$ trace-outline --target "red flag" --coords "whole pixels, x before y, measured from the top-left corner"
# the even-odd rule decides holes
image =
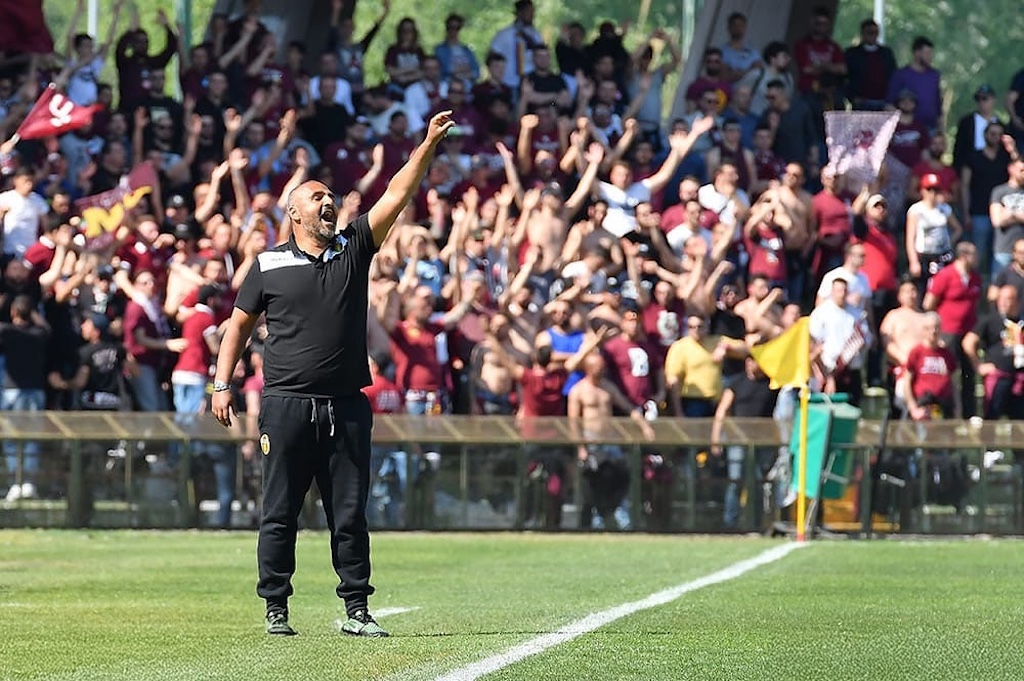
[[[102,105],[94,105],[86,107],[77,105],[60,92],[51,83],[37,100],[16,132],[19,139],[33,139],[59,135],[83,127],[91,122],[94,114]]]

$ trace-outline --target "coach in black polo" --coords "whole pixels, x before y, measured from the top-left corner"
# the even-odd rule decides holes
[[[441,112],[430,121],[425,139],[393,179],[378,202],[338,232],[336,198],[324,183],[306,182],[289,195],[286,211],[293,227],[289,241],[261,254],[241,285],[219,352],[211,410],[221,423],[230,426],[232,409],[228,380],[260,315],[265,313],[268,332],[264,355],[264,386],[260,416],[260,443],[263,454],[263,505],[258,544],[258,595],[266,601],[268,634],[295,635],[287,619],[299,513],[313,479],[317,480],[331,537],[333,567],[341,580],[336,593],[345,601],[348,618],[341,631],[358,636],[388,636],[368,613],[368,596],[372,594],[369,539],[365,514],[368,490],[372,418],[370,404],[360,389],[371,384],[366,341],[369,267],[373,256],[420,185],[438,144],[453,125],[449,112]]]

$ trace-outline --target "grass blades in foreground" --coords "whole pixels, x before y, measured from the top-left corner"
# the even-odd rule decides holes
[[[374,534],[374,595],[370,609],[417,608],[380,619],[393,638],[366,640],[342,636],[334,626],[344,613],[335,595],[326,534],[301,533],[291,621],[301,635],[283,639],[264,635],[262,602],[255,597],[255,535],[248,533],[170,532],[78,532],[52,531],[0,531],[0,679],[90,680],[428,679],[554,630],[578,618],[708,574],[779,544],[764,539],[609,535]],[[987,679],[1021,679],[1020,631],[1024,630],[1024,603],[1020,591],[1024,542],[1010,541],[820,542],[734,580],[690,593],[671,604],[633,615],[491,675],[492,679]]]

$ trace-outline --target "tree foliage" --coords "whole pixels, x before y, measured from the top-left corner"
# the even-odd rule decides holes
[[[887,0],[886,41],[894,50],[901,65],[909,60],[911,42],[916,35],[926,35],[935,43],[935,66],[942,71],[947,100],[947,123],[951,126],[973,107],[972,94],[978,85],[989,82],[1003,98],[1013,75],[1024,63],[1017,47],[1024,42],[1024,22],[1019,21],[1020,0]],[[406,15],[417,19],[423,47],[429,51],[443,38],[444,17],[450,12],[458,12],[468,19],[461,35],[466,43],[475,49],[481,60],[495,31],[511,22],[513,0],[435,0],[425,7],[419,0],[392,0],[392,10],[367,57],[367,73],[370,83],[384,78],[383,58],[386,48],[394,40],[396,24]],[[633,3],[620,0],[578,0],[569,4],[560,0],[536,0],[536,22],[549,42],[556,41],[561,24],[576,20],[594,31],[601,20],[632,24],[626,46],[632,47],[655,27],[664,27],[678,37],[681,27],[681,0],[642,0]],[[856,41],[860,20],[872,16],[873,0],[841,0],[834,38],[844,46]],[[53,0],[45,5],[48,20],[60,50],[74,3]],[[369,29],[380,14],[380,2],[363,1],[356,5],[357,34]],[[193,0],[193,35],[196,42],[202,36],[215,0]],[[155,5],[139,3],[144,27],[159,36],[155,18]],[[99,34],[105,36],[115,0],[100,0]],[[103,77],[112,83],[115,73],[110,59]],[[122,12],[120,28],[127,26],[128,12]],[[153,39],[159,48],[163,37]]]
[[[995,89],[1001,104],[1014,73],[1024,67],[1024,60],[1018,48],[1024,39],[1024,22],[1019,21],[1021,6],[1019,0],[888,0],[886,4],[886,43],[896,52],[898,64],[903,65],[909,61],[913,39],[919,35],[928,37],[935,45],[935,65],[942,73],[942,82],[946,103],[947,127],[951,133],[958,119],[973,109],[973,93],[980,84],[988,83]],[[853,44],[858,35],[860,21],[872,16],[874,0],[842,0],[834,36],[842,45]]]

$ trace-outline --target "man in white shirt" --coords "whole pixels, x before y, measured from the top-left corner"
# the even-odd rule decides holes
[[[366,105],[366,116],[375,137],[382,138],[388,134],[391,119],[394,114],[400,112],[406,115],[408,124],[407,133],[414,138],[426,129],[425,120],[403,102],[393,101],[384,87],[378,86],[367,91],[363,98]]]
[[[448,93],[448,82],[442,79],[440,62],[435,56],[428,56],[421,61],[422,77],[408,86],[405,91],[404,102],[407,110],[413,111],[424,120],[428,119],[442,101],[447,99]]]
[[[114,5],[106,41],[96,50],[93,38],[86,33],[76,33],[78,23],[85,9],[85,0],[78,0],[76,8],[68,27],[67,42],[67,54],[74,55],[65,68],[67,74],[66,95],[71,101],[80,106],[89,106],[97,101],[100,76],[104,66],[107,53],[116,33],[119,16],[125,0],[117,0]]]
[[[602,227],[619,238],[636,230],[635,208],[638,204],[651,201],[652,195],[660,191],[672,177],[679,164],[691,149],[696,139],[708,131],[713,123],[710,119],[705,119],[696,124],[689,133],[675,132],[670,138],[670,153],[655,175],[638,182],[632,182],[632,171],[628,162],[620,161],[613,164],[609,174],[609,182],[597,182],[594,189],[595,196],[607,202],[608,208]]]
[[[816,304],[820,304],[831,295],[833,281],[840,278],[846,279],[848,283],[848,289],[846,303],[861,313],[869,315],[871,310],[872,291],[867,276],[861,271],[865,260],[865,250],[862,243],[848,243],[845,248],[843,265],[825,273],[817,293]]]
[[[829,297],[820,303],[811,313],[809,322],[811,338],[815,346],[812,352],[816,371],[824,377],[824,393],[829,394],[840,392],[848,394],[850,403],[857,407],[863,394],[862,371],[864,350],[872,341],[872,335],[865,316],[847,303],[849,280],[840,274],[833,281]]]
[[[733,243],[742,238],[742,228],[750,208],[750,200],[746,192],[738,188],[739,175],[736,166],[731,163],[722,163],[716,171],[712,182],[701,187],[698,191],[697,199],[703,209],[713,212],[717,217],[716,222],[730,227],[733,231]]]
[[[544,44],[543,38],[533,25],[534,13],[534,6],[531,0],[518,0],[515,4],[515,21],[510,25],[498,31],[492,40],[489,51],[498,53],[505,57],[507,65],[504,76],[504,83],[517,92],[519,88],[521,76],[533,73],[533,49]]]
[[[22,258],[26,250],[35,243],[42,230],[43,219],[49,212],[49,206],[41,196],[33,192],[34,173],[30,168],[22,167],[17,170],[13,179],[13,189],[0,194],[0,215],[3,221],[3,254],[5,262],[15,257]]]
[[[351,116],[355,117],[355,110],[352,98],[352,90],[351,85],[348,81],[341,77],[338,56],[335,51],[325,50],[320,56],[320,74],[310,79],[309,86],[309,97],[312,102],[318,101],[321,97],[320,86],[322,79],[328,77],[334,79],[335,91],[333,98],[334,103],[344,107]]]

